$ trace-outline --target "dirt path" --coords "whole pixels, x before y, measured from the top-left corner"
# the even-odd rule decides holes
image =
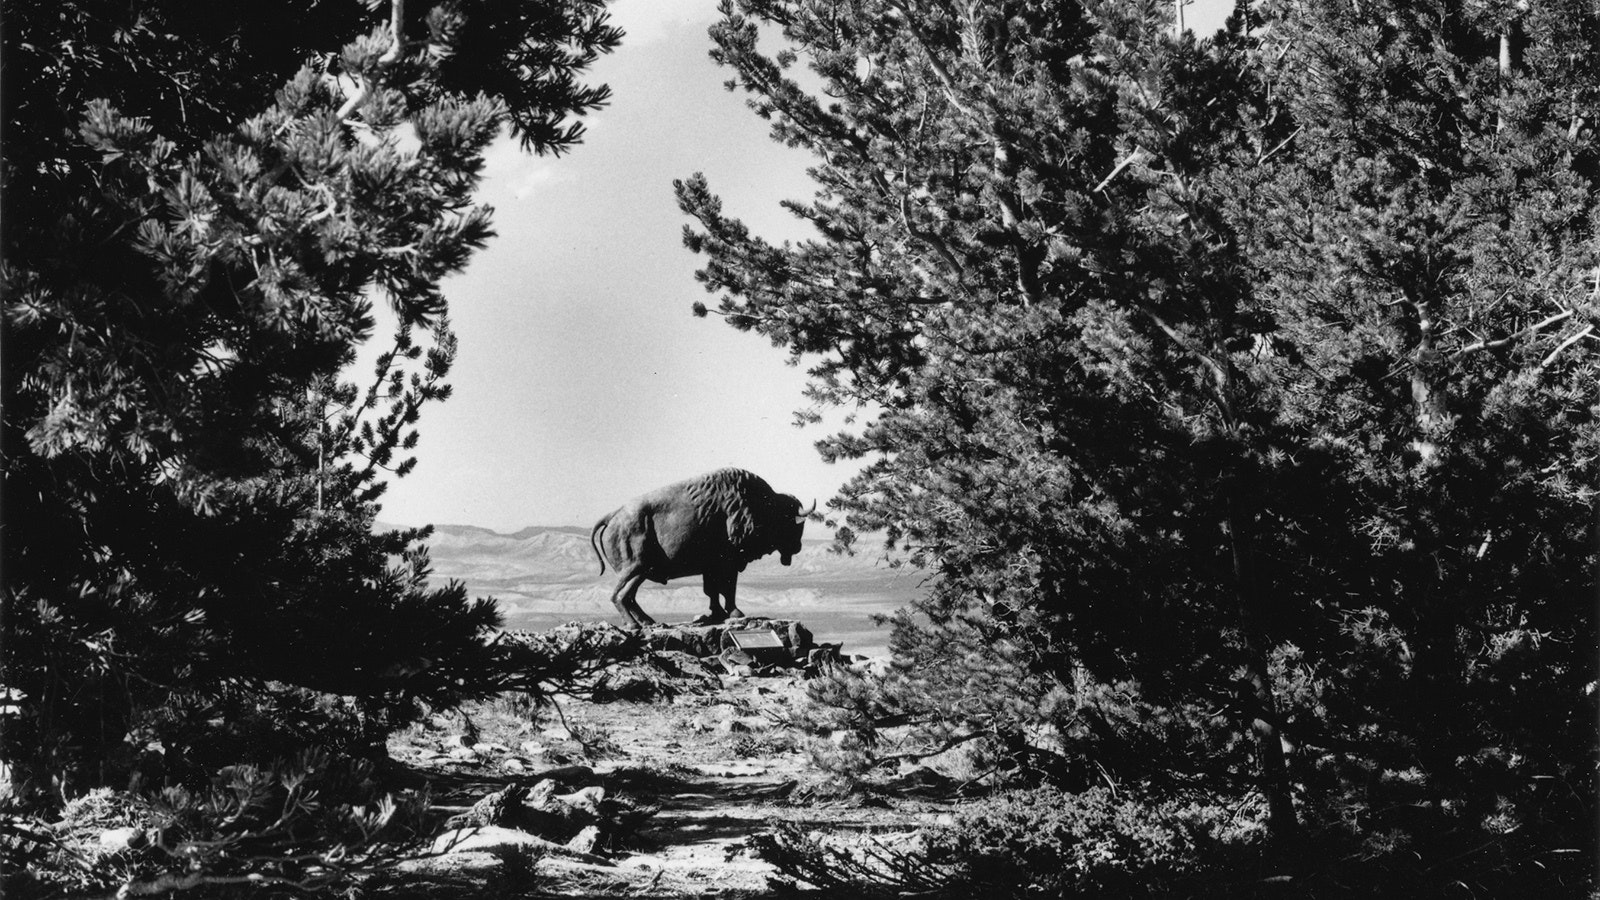
[[[952,810],[947,802],[906,798],[827,797],[809,757],[806,739],[787,724],[789,713],[804,696],[804,681],[788,675],[762,678],[723,678],[721,689],[652,703],[562,701],[559,717],[546,715],[534,725],[527,716],[487,707],[470,714],[478,729],[473,748],[446,724],[400,734],[390,745],[393,756],[430,784],[441,813],[460,813],[485,796],[511,785],[530,786],[551,778],[563,793],[599,787],[612,803],[640,812],[638,827],[604,839],[599,846],[572,850],[511,829],[485,829],[455,851],[403,865],[401,884],[380,893],[390,896],[764,897],[773,894],[776,870],[754,854],[749,839],[785,821],[801,828],[893,843]],[[534,848],[537,860],[519,854],[518,847]]]

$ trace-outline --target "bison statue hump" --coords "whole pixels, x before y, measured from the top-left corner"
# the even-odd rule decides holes
[[[706,621],[716,622],[743,616],[735,601],[737,576],[748,563],[776,550],[785,566],[800,549],[804,522],[816,508],[804,509],[794,496],[776,493],[762,478],[742,469],[726,468],[654,490],[630,501],[594,524],[590,539],[604,575],[608,562],[620,577],[610,599],[631,628],[655,623],[638,605],[635,595],[645,579],[664,584],[674,578],[701,574],[711,609]],[[725,598],[725,608],[719,606],[719,596]]]

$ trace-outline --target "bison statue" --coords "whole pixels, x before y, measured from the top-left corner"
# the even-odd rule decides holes
[[[737,575],[752,561],[777,550],[786,567],[800,550],[804,523],[817,504],[805,510],[794,496],[776,493],[762,478],[741,469],[727,468],[663,487],[631,500],[596,523],[591,532],[591,544],[604,574],[608,561],[620,579],[610,598],[631,628],[655,623],[637,604],[636,593],[645,580],[665,584],[671,579],[700,574],[710,606],[709,616],[697,621],[717,622],[744,616],[735,605]],[[725,607],[719,606],[719,596],[725,599]]]

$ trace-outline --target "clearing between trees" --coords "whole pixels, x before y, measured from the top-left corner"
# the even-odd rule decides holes
[[[791,715],[805,697],[805,669],[775,669],[762,676],[718,673],[719,666],[694,659],[680,674],[662,678],[639,699],[559,699],[559,711],[537,716],[505,699],[470,706],[463,716],[437,715],[390,738],[391,757],[431,787],[439,815],[469,817],[474,804],[527,791],[514,810],[440,833],[433,856],[402,864],[382,892],[385,896],[561,895],[651,897],[701,896],[759,897],[794,883],[762,856],[760,838],[784,826],[803,832],[825,832],[840,845],[861,851],[913,842],[922,827],[950,821],[958,784],[925,768],[908,768],[889,791],[846,788],[819,775]]]

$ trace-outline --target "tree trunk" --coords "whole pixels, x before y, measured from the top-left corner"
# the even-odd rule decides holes
[[[1446,417],[1447,407],[1444,388],[1437,381],[1438,356],[1434,332],[1436,324],[1430,304],[1425,300],[1416,300],[1411,303],[1417,331],[1416,346],[1411,355],[1412,367],[1410,381],[1417,435],[1411,445],[1424,463],[1430,463],[1438,456],[1438,447],[1434,440]]]
[[[1268,802],[1268,829],[1274,839],[1284,839],[1296,833],[1298,826],[1276,704],[1271,685],[1266,646],[1257,623],[1258,591],[1249,549],[1253,534],[1240,511],[1240,482],[1237,476],[1227,488],[1229,493],[1227,522],[1232,558],[1235,592],[1244,644],[1243,650],[1246,679],[1250,694],[1250,728],[1256,744],[1260,786]]]
[[[1299,832],[1281,731],[1281,722],[1273,692],[1268,659],[1268,642],[1259,621],[1260,587],[1251,550],[1256,540],[1252,514],[1260,505],[1249,499],[1250,485],[1257,483],[1258,472],[1253,472],[1245,446],[1239,445],[1222,484],[1238,622],[1243,642],[1242,652],[1249,697],[1247,708],[1250,730],[1256,743],[1259,784],[1268,802],[1268,826],[1271,837],[1280,842]],[[1231,363],[1213,363],[1213,370],[1218,373],[1217,394],[1222,419],[1234,430],[1240,418],[1233,397],[1238,378]],[[1226,356],[1218,352],[1213,358],[1225,360]]]

